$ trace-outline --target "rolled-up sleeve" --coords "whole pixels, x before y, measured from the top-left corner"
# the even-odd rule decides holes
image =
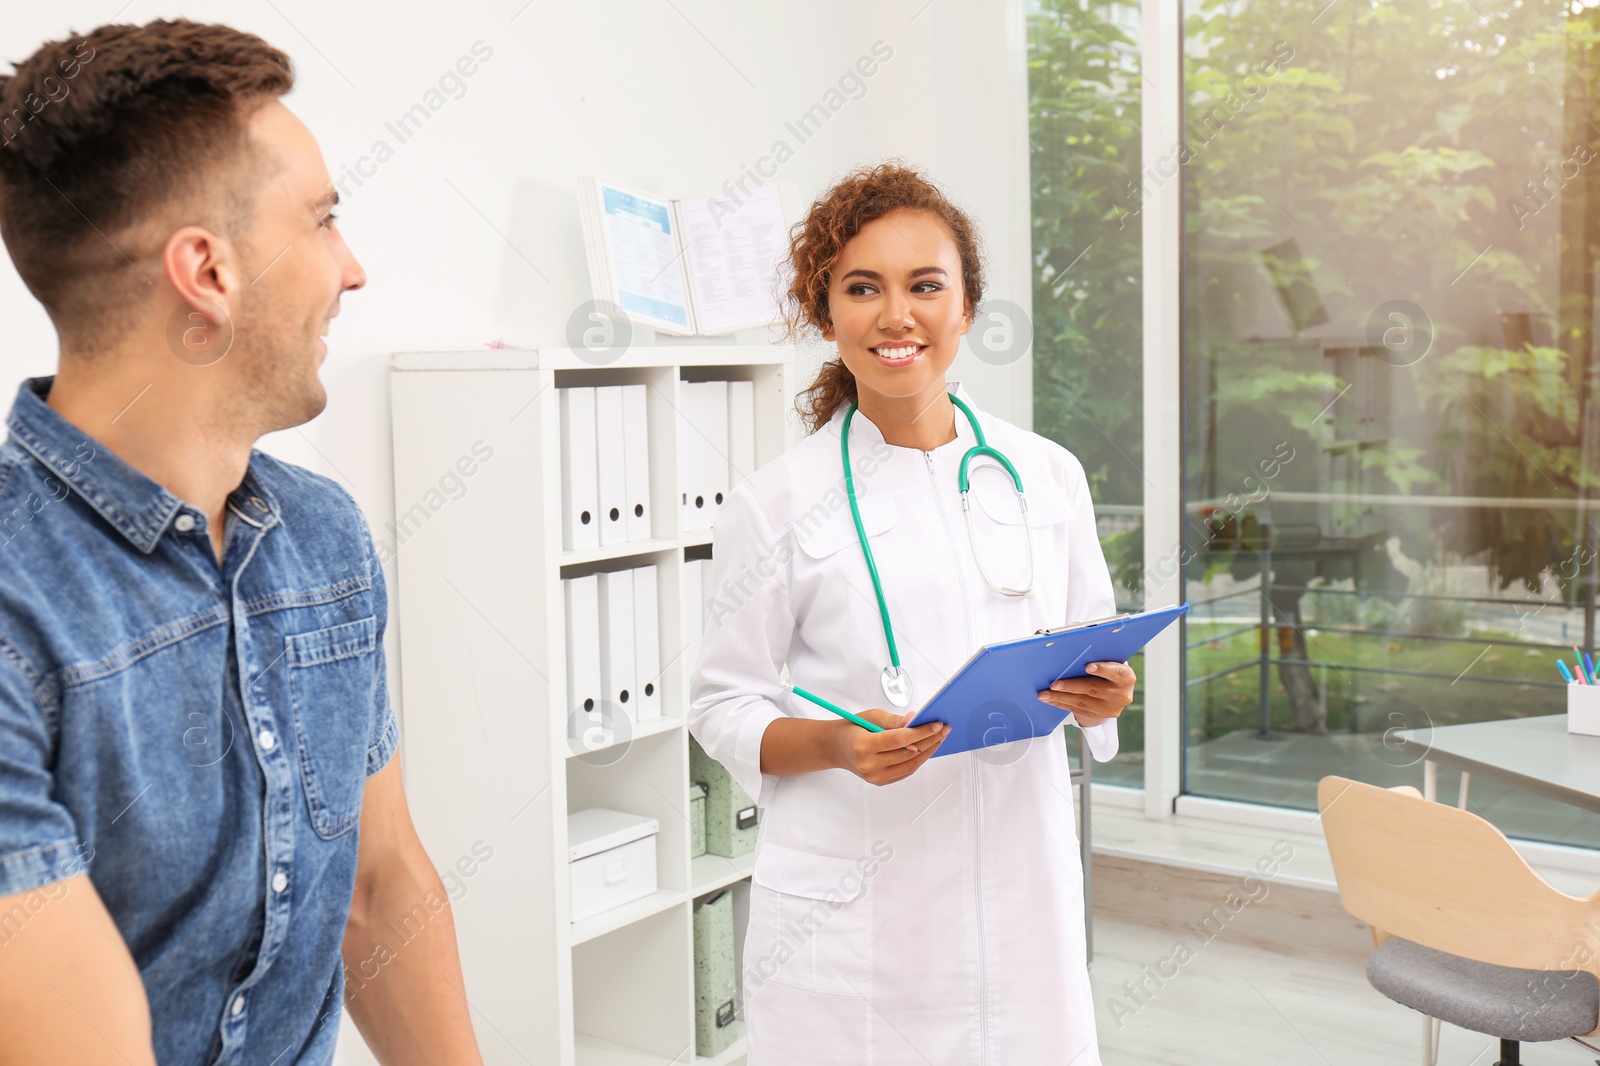
[[[74,818],[68,809],[55,799],[50,737],[44,715],[20,655],[0,638],[0,897],[31,890],[87,870],[85,849],[81,847]]]
[[[768,806],[779,777],[761,772],[761,742],[768,725],[785,715],[778,702],[784,690],[781,675],[795,627],[789,600],[789,544],[777,536],[746,483],[733,491],[719,512],[714,528],[712,568],[716,593],[709,599],[699,659],[690,686],[689,730],[708,754],[722,763],[758,806]]]
[[[1067,491],[1069,502],[1069,537],[1066,614],[1063,623],[1068,624],[1111,616],[1116,613],[1114,587],[1098,536],[1094,511],[1086,476],[1079,461],[1068,453],[1069,465]],[[1119,746],[1118,720],[1112,719],[1097,725],[1083,728],[1090,752],[1097,761],[1105,762],[1116,756]]]

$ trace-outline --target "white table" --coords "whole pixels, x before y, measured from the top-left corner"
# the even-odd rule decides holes
[[[1424,795],[1430,800],[1436,799],[1437,766],[1442,764],[1462,771],[1461,803],[1464,807],[1470,775],[1476,773],[1588,811],[1600,813],[1600,737],[1567,733],[1565,714],[1475,723],[1396,732],[1393,736],[1401,751],[1424,758]]]

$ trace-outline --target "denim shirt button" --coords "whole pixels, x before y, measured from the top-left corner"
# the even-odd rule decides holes
[[[236,1017],[243,1012],[245,1004],[244,996],[241,994],[234,999],[231,1008],[231,1014]]]
[[[196,522],[195,518],[191,515],[187,513],[181,513],[177,517],[174,523],[174,527],[178,532],[185,533],[191,532],[195,528]]]
[[[262,730],[258,737],[259,745],[263,751],[271,751],[275,747],[276,741],[275,735],[270,730]]]
[[[288,882],[288,878],[285,872],[281,870],[274,874],[271,884],[272,888],[275,893],[281,893],[286,889]]]

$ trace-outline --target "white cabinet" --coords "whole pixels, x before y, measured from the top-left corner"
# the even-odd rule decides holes
[[[792,403],[797,389],[785,351],[776,347],[680,344],[634,350],[599,368],[571,350],[399,353],[391,364],[396,520],[374,534],[398,563],[391,618],[400,633],[404,770],[411,812],[435,866],[445,871],[476,1031],[489,1064],[693,1064],[692,902],[732,884],[741,939],[751,858],[690,857],[689,771],[685,717],[690,669],[684,613],[702,591],[684,582],[685,561],[709,555],[710,530],[682,531],[678,417],[688,381],[752,382],[756,464],[772,461],[799,436]],[[656,566],[660,716],[635,722],[619,716],[608,744],[569,740],[566,625],[561,579],[645,565]],[[648,422],[650,539],[568,551],[563,546],[560,387],[644,385]],[[656,819],[657,891],[573,924],[566,816],[593,806]],[[742,1044],[713,1061],[742,1062]]]

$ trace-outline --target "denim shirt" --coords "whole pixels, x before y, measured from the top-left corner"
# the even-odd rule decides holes
[[[332,1058],[345,985],[340,949],[352,896],[364,779],[387,763],[399,740],[389,701],[383,644],[387,607],[384,579],[365,520],[352,498],[332,481],[253,450],[243,482],[227,499],[223,558],[219,566],[203,514],[124,462],[45,404],[53,377],[24,381],[8,419],[9,437],[0,452],[0,897],[19,894],[0,914],[0,948],[71,887],[64,879],[85,871],[131,951],[149,999],[156,1056],[162,1066],[327,1064]]]

